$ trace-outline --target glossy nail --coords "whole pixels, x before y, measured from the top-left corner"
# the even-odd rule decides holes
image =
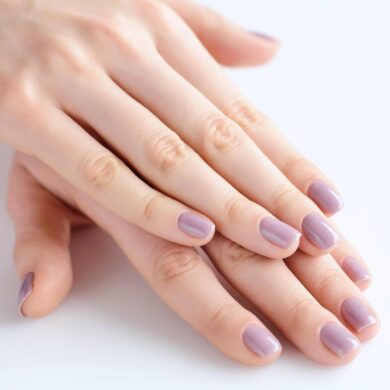
[[[208,237],[212,234],[215,229],[215,225],[209,220],[196,214],[189,212],[184,212],[179,216],[178,221],[178,225],[181,230],[192,237],[200,239],[204,239]]]
[[[262,39],[269,41],[273,43],[279,43],[278,39],[275,38],[267,34],[266,34],[259,32],[254,31],[250,31],[251,34]]]
[[[276,245],[282,248],[288,248],[293,244],[301,237],[301,233],[295,229],[285,223],[270,217],[266,217],[261,220],[260,226],[260,231],[264,238]]]
[[[363,330],[369,326],[375,324],[376,320],[374,316],[369,309],[359,298],[355,297],[351,297],[344,300],[341,306],[341,313],[344,319],[355,331],[359,332]]]
[[[308,190],[308,196],[320,207],[322,211],[328,214],[333,214],[340,210],[344,205],[343,198],[338,194],[322,180],[315,180],[311,185]]]
[[[321,249],[325,249],[333,247],[339,240],[339,236],[333,229],[326,221],[323,217],[317,214],[310,214],[303,219],[302,225],[302,229],[303,233],[310,242],[316,246]]]
[[[266,329],[260,326],[252,324],[248,326],[243,333],[243,340],[248,349],[262,358],[266,358],[280,352],[282,348],[278,340]]]
[[[343,261],[341,266],[344,271],[355,284],[359,284],[370,279],[371,277],[369,273],[363,264],[354,258],[350,257]]]
[[[359,341],[353,334],[343,327],[335,323],[329,323],[323,327],[320,332],[320,338],[324,345],[333,352],[337,355],[341,357],[346,355],[354,350],[359,347],[360,343]]]
[[[18,300],[18,306],[20,314],[23,315],[22,307],[27,298],[31,295],[33,288],[34,274],[33,272],[29,272],[25,277],[22,283],[19,291]]]

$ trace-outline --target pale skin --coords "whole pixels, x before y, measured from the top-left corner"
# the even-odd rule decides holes
[[[84,193],[72,187],[69,183],[36,159],[17,153],[12,169],[9,188],[8,207],[16,231],[15,261],[18,273],[22,277],[30,272],[34,272],[34,285],[31,293],[22,304],[21,310],[24,315],[30,317],[44,316],[56,308],[66,296],[71,288],[73,276],[69,245],[71,228],[91,223],[97,224],[111,236],[126,254],[133,265],[166,304],[226,355],[242,363],[250,365],[264,365],[275,361],[282,354],[281,346],[266,358],[257,355],[247,348],[243,341],[242,334],[248,326],[256,325],[266,329],[253,312],[246,309],[228,293],[206,263],[194,249],[164,240],[144,231],[100,205]],[[326,324],[337,324],[360,341],[368,341],[379,331],[379,318],[361,291],[370,285],[369,279],[357,285],[348,278],[337,263],[352,254],[357,255],[354,249],[345,240],[333,254],[320,257],[312,257],[299,251],[286,261],[278,260],[272,261],[245,249],[218,233],[204,248],[206,252],[221,274],[262,313],[268,317],[297,348],[310,358],[323,364],[338,365],[350,362],[359,352],[358,340],[355,348],[342,357],[329,350],[320,340],[319,333]],[[365,304],[375,319],[374,323],[357,332],[343,317],[340,308],[343,301],[354,296]]]
[[[146,231],[159,237],[182,245],[199,246],[208,243],[216,230],[247,249],[272,259],[289,257],[299,247],[303,252],[315,256],[331,252],[338,245],[340,235],[318,206],[308,195],[309,187],[318,179],[337,192],[329,180],[290,145],[268,118],[250,103],[224,73],[218,62],[233,65],[254,65],[267,61],[277,51],[277,44],[248,33],[207,9],[188,1],[120,0],[82,0],[60,1],[54,0],[18,1],[0,0],[0,91],[0,139],[15,149],[42,161],[75,187],[106,208]],[[319,247],[301,231],[305,217],[317,214],[332,240]],[[202,219],[204,228],[201,234],[189,234],[178,222],[185,212]],[[272,221],[273,231],[264,232],[263,226]]]
[[[0,0],[1,33],[8,38],[0,41],[0,51],[8,61],[0,64],[0,88],[5,91],[0,102],[1,139],[23,153],[17,154],[11,175],[9,195],[9,210],[15,224],[16,238],[15,261],[21,279],[29,272],[34,272],[34,288],[21,307],[24,316],[37,317],[48,314],[64,299],[72,285],[72,270],[69,251],[70,228],[92,222],[106,230],[124,251],[136,268],[169,306],[228,356],[245,364],[260,365],[277,360],[281,350],[265,358],[254,354],[243,342],[242,333],[251,323],[266,328],[256,317],[228,294],[203,260],[189,246],[205,246],[206,252],[222,274],[284,333],[307,356],[321,363],[335,365],[347,363],[358,354],[358,346],[346,355],[338,356],[322,344],[318,334],[325,323],[336,323],[362,341],[372,338],[379,329],[379,319],[360,291],[370,284],[369,278],[354,284],[341,269],[346,258],[352,256],[363,264],[362,259],[343,238],[329,248],[318,248],[303,235],[286,248],[279,247],[259,236],[259,221],[268,216],[279,219],[299,230],[306,214],[324,214],[307,195],[310,184],[319,179],[331,183],[321,172],[292,148],[269,120],[249,103],[225,75],[215,60],[231,66],[260,64],[269,60],[277,49],[276,43],[252,36],[210,11],[185,1],[166,1],[169,7],[150,1],[98,1],[58,2],[54,1],[10,2]],[[359,332],[348,324],[341,314],[340,305],[347,297],[356,297],[368,306],[377,321]],[[178,215],[189,210],[214,222],[219,233],[200,239],[185,234],[177,228]],[[279,260],[294,253],[299,246],[300,250],[285,262]],[[129,165],[150,184],[130,170]]]

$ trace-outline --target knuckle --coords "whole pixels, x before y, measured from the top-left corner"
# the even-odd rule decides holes
[[[287,177],[289,177],[291,172],[298,171],[299,171],[306,168],[308,164],[308,161],[303,157],[299,155],[298,156],[294,156],[287,159],[284,163],[280,170]]]
[[[298,190],[291,186],[284,184],[282,184],[275,190],[271,196],[272,208],[273,211],[286,209],[290,204],[295,204],[297,199],[300,195]]]
[[[165,172],[174,171],[188,161],[190,153],[189,149],[185,143],[174,133],[168,133],[159,133],[152,138],[147,147],[148,149],[148,154],[153,165],[155,167],[160,171]]]
[[[237,303],[233,302],[227,302],[229,303],[220,304],[212,303],[205,309],[204,318],[204,322],[209,330],[212,334],[223,332],[230,328],[233,321],[236,317],[242,310],[242,309]]]
[[[155,23],[157,23],[160,27],[163,23],[164,26],[171,27],[176,15],[171,8],[161,2],[153,1],[149,0],[142,2],[142,8],[148,19]]]
[[[1,114],[9,115],[16,119],[28,118],[30,120],[41,112],[37,109],[42,106],[42,99],[39,99],[39,95],[36,86],[29,75],[21,71],[14,76],[13,81],[9,80],[3,85],[2,94],[0,101]]]
[[[154,219],[154,218],[159,212],[162,208],[162,206],[166,198],[162,195],[158,194],[154,194],[149,197],[145,199],[144,203],[141,208],[142,212],[142,216],[144,220],[150,221]]]
[[[235,101],[229,105],[226,110],[226,114],[233,120],[237,123],[246,131],[251,129],[256,126],[261,126],[265,122],[266,118],[262,113],[246,101],[240,99],[240,100]]]
[[[226,240],[221,249],[221,253],[220,260],[227,263],[232,266],[242,265],[259,261],[260,257],[256,254],[250,251],[236,243],[230,240]]]
[[[82,170],[84,178],[89,186],[90,184],[95,189],[100,189],[106,187],[116,179],[119,175],[123,167],[123,163],[118,159],[114,156],[110,155],[105,155],[103,156],[95,157],[82,166]]]
[[[37,230],[32,229],[21,232],[17,236],[15,251],[18,252],[19,250],[28,251],[32,251],[37,248],[40,249],[44,247],[56,245],[63,246],[68,244],[68,240],[66,234],[56,236],[52,234],[45,234],[44,232]]]
[[[335,286],[345,286],[345,277],[342,273],[335,269],[328,269],[322,270],[319,274],[313,275],[313,285],[315,286],[319,297],[325,297],[330,294],[328,293],[335,290]]]
[[[294,329],[300,329],[302,324],[309,318],[312,316],[312,313],[315,308],[316,304],[312,298],[294,296],[292,293],[287,306],[288,308],[285,313],[285,318],[287,323]]]
[[[190,274],[201,262],[199,255],[193,250],[181,248],[176,249],[170,249],[161,255],[158,256],[154,262],[157,279],[164,282],[168,281],[172,281],[181,278],[185,277],[185,275]]]
[[[104,44],[114,44],[121,50],[132,55],[133,59],[141,53],[144,45],[144,41],[141,33],[137,32],[137,39],[131,39],[133,34],[130,34],[129,23],[124,13],[112,8],[111,10],[106,10],[102,16],[88,20],[87,25],[88,30],[92,32],[98,40]]]
[[[203,149],[207,151],[211,148],[219,152],[226,152],[240,146],[244,141],[244,136],[241,130],[234,122],[223,116],[214,114],[206,118],[201,125],[203,135],[202,138]]]
[[[45,42],[41,42],[39,50],[39,56],[43,67],[51,71],[62,72],[65,68],[77,73],[86,74],[91,70],[91,62],[88,57],[85,50],[82,49],[76,42],[66,38],[58,37],[54,37]]]
[[[226,200],[223,207],[224,209],[224,213],[229,221],[235,221],[239,219],[242,215],[243,210],[247,207],[248,201],[246,198],[241,195],[234,195]]]

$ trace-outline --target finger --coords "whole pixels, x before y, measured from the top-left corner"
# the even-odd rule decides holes
[[[251,66],[263,64],[271,60],[276,54],[279,47],[279,42],[274,38],[266,34],[251,32],[247,31],[233,23],[217,12],[207,7],[195,3],[191,1],[171,0],[164,0],[164,2],[177,12],[189,26],[209,52],[219,63],[229,66]]]
[[[319,304],[296,278],[283,262],[270,262],[248,251],[217,234],[211,242],[205,246],[207,252],[218,268],[233,286],[251,300],[286,336],[293,343],[309,357],[321,363],[332,365],[339,365],[349,362],[358,354],[359,340],[338,320],[336,316]]]
[[[345,273],[360,289],[364,290],[368,288],[372,282],[372,276],[364,260],[354,247],[346,240],[342,239],[339,243],[337,247],[332,251],[332,255],[342,269]]]
[[[19,275],[23,280],[20,291],[18,304],[20,312],[26,317],[40,317],[52,312],[64,299],[72,286],[72,267],[69,249],[70,233],[70,214],[67,210],[66,206],[38,184],[24,168],[15,161],[13,165],[10,177],[8,197],[8,208],[15,227],[15,248],[14,255],[16,267]]]
[[[30,150],[47,165],[51,167],[74,186],[90,195],[104,206],[144,229],[169,240],[191,246],[202,245],[210,239],[214,232],[214,224],[207,218],[192,210],[175,200],[163,195],[150,187],[133,173],[119,158],[97,141],[68,116],[58,109],[51,107],[47,107],[43,120],[30,122],[31,134],[42,134],[42,137],[32,137],[28,142]],[[57,136],[61,128],[61,137]]]
[[[277,359],[281,351],[280,343],[253,314],[246,310],[229,295],[219,282],[211,270],[193,249],[173,244],[146,233],[110,211],[104,208],[83,193],[73,189],[74,200],[90,218],[111,235],[124,251],[135,267],[148,282],[166,304],[224,353],[232,358],[245,364],[258,365],[269,363]],[[46,186],[55,191],[62,187],[69,187],[69,184],[43,165],[37,160],[28,157],[23,160],[28,166],[29,170]]]
[[[198,152],[203,159],[235,188],[284,222],[273,228],[272,235],[276,244],[281,243],[284,248],[288,248],[297,239],[297,230],[302,230],[305,236],[301,242],[301,249],[310,254],[315,255],[329,252],[337,243],[339,235],[322,215],[318,207],[295,187],[269,159],[237,124],[228,118],[206,98],[167,64],[157,58],[142,68],[144,73],[141,87],[139,78],[134,78],[131,72],[124,69],[117,71],[113,70],[115,79],[132,95],[146,106],[182,137],[184,141]],[[245,244],[246,248],[269,257],[282,256],[281,252],[273,253],[258,250]],[[180,195],[181,200],[203,212],[202,204],[195,206],[194,199],[191,204]],[[221,230],[217,223],[219,231],[236,242],[243,243],[226,231]],[[210,182],[217,180],[211,178],[208,182],[204,179],[204,183],[209,187]],[[207,213],[213,220],[218,222],[217,216]],[[106,134],[112,125],[107,122]],[[91,112],[88,117],[97,119]],[[289,229],[285,224],[293,227],[296,231]],[[218,195],[217,204],[223,198]],[[77,108],[82,104],[77,100]],[[178,182],[175,188],[182,187]],[[108,119],[114,115],[105,115]],[[175,90],[175,97],[170,93]],[[191,165],[191,172],[195,172]],[[165,187],[163,191],[170,191]],[[200,177],[205,178],[206,173]],[[176,169],[175,180],[178,172]],[[98,96],[97,92],[92,96]],[[193,184],[194,178],[190,178]],[[219,188],[215,185],[215,191]]]
[[[379,321],[378,316],[361,291],[346,275],[330,255],[314,258],[310,258],[302,252],[298,252],[286,261],[288,266],[294,274],[318,301],[323,306],[332,312],[358,336],[360,340],[367,340],[373,337],[379,331]]]
[[[247,199],[217,173],[170,129],[143,106],[128,95],[108,77],[99,77],[92,85],[81,81],[76,83],[71,80],[66,82],[67,86],[57,93],[63,107],[74,116],[81,118],[91,126],[156,188],[206,215],[214,221],[218,230],[247,248],[272,258],[278,258],[292,254],[298,246],[300,233],[272,217],[268,211]],[[145,64],[139,77],[131,79],[137,83],[149,83],[150,74]],[[116,73],[114,79],[118,80]]]
[[[320,207],[325,214],[331,215],[342,209],[343,201],[336,188],[321,171],[299,153],[295,149],[269,119],[246,100],[241,93],[199,42],[193,38],[191,31],[181,26],[179,34],[165,34],[161,33],[156,37],[159,50],[166,61],[186,79],[229,117],[242,127],[258,146],[279,169],[299,190],[310,198]]]

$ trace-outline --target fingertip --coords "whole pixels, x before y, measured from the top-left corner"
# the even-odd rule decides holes
[[[256,358],[252,361],[251,360],[251,365],[266,365],[272,363],[279,358],[282,352],[282,347],[278,339],[267,329],[265,327],[258,324],[250,324],[243,330],[242,337],[243,342],[247,348]]]
[[[310,199],[328,216],[332,216],[341,210],[344,206],[344,201],[341,195],[331,186],[324,180],[320,179],[315,179],[311,184],[308,189],[307,194]]]
[[[18,308],[19,312],[23,317],[30,318],[38,318],[43,317],[49,314],[60,305],[70,291],[73,280],[70,263],[64,262],[55,264],[51,264],[44,262],[35,267],[33,271],[26,273],[21,284],[18,297]],[[65,256],[70,260],[69,256]]]
[[[222,65],[233,67],[251,67],[265,64],[271,61],[277,54],[281,45],[276,41],[267,40],[259,35],[249,32],[248,34],[245,30],[236,36],[233,44],[231,39],[229,44],[224,42],[218,47],[212,53]]]
[[[177,225],[182,233],[194,240],[192,247],[193,246],[202,246],[206,244],[211,241],[215,234],[216,228],[214,222],[208,218],[200,214],[191,211],[187,211],[180,214],[177,219]]]
[[[29,297],[32,294],[34,281],[34,273],[32,272],[28,272],[23,279],[23,280],[20,287],[18,297],[18,308],[20,315],[25,316],[26,316],[23,309],[23,306],[25,302]]]
[[[364,263],[353,256],[349,256],[344,259],[340,264],[341,267],[345,273],[361,290],[365,290],[371,285],[372,281],[372,277]],[[337,261],[337,256],[335,256],[335,257]]]
[[[247,31],[255,37],[262,40],[266,43],[277,47],[280,45],[280,41],[276,38],[272,36],[261,32],[255,31]]]

